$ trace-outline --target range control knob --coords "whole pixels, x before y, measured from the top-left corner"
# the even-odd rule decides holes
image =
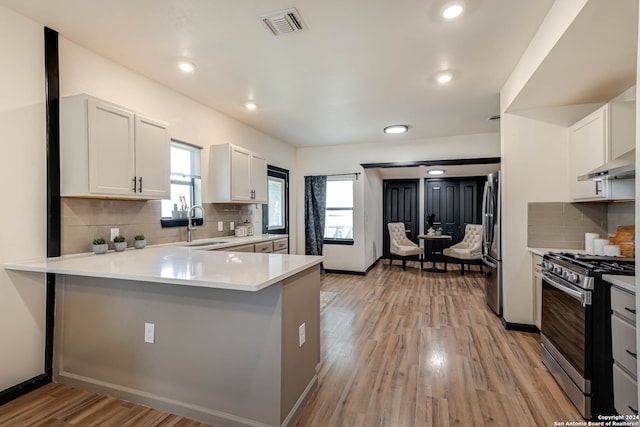
[[[556,274],[561,275],[562,271],[562,268],[558,266],[553,266],[553,272]]]
[[[579,282],[580,278],[580,276],[575,273],[571,272],[567,275],[567,280],[568,280],[575,283]]]

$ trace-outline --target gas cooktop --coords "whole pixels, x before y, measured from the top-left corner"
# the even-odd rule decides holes
[[[546,257],[548,259],[565,262],[575,266],[580,267],[592,273],[630,275],[635,275],[635,259],[628,257],[621,257],[603,256],[583,254],[567,253],[559,253],[549,252]]]

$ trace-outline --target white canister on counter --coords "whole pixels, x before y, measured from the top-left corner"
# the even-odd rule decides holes
[[[620,256],[621,254],[621,250],[619,245],[605,245],[604,248],[604,255],[609,256]]]
[[[604,255],[604,247],[609,244],[609,239],[599,238],[594,240],[594,249],[595,255]]]
[[[585,252],[592,255],[596,253],[595,252],[594,240],[600,237],[601,236],[597,233],[585,233]]]

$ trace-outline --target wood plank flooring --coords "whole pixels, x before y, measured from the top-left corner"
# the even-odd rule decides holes
[[[324,274],[320,289],[338,294],[321,313],[321,350],[322,360],[318,389],[306,406],[297,427],[318,426],[425,426],[553,426],[555,421],[583,421],[541,362],[538,334],[508,331],[485,304],[482,277],[476,265],[462,277],[457,269],[443,274],[420,272],[417,263],[408,265],[407,271],[396,265],[390,266],[383,260],[366,276]]]
[[[408,263],[407,272],[397,265],[390,266],[383,260],[366,276],[328,274],[322,275],[321,290],[338,293],[321,312],[321,369],[319,375],[319,387],[303,410],[297,427],[388,426],[398,427],[497,426],[553,426],[555,421],[582,421],[580,415],[565,396],[541,362],[538,334],[505,331],[500,321],[485,304],[481,276],[476,266],[462,277],[457,270],[442,274],[421,272],[416,264]],[[0,426],[51,426],[55,427],[104,426],[206,426],[197,422],[141,406],[57,384],[52,384],[0,407]]]

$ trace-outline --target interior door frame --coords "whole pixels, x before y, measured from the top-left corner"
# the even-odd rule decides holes
[[[420,213],[420,209],[419,205],[420,201],[420,178],[414,179],[387,179],[383,180],[383,225],[382,223],[383,229],[382,231],[383,235],[383,258],[388,259],[390,255],[389,250],[389,233],[387,223],[390,222],[387,213],[387,186],[391,183],[401,183],[403,182],[415,184],[414,201],[413,205],[414,207],[413,218],[415,218],[414,230],[409,238],[413,237],[413,241],[419,243],[417,237],[420,233],[421,220],[419,217]]]

